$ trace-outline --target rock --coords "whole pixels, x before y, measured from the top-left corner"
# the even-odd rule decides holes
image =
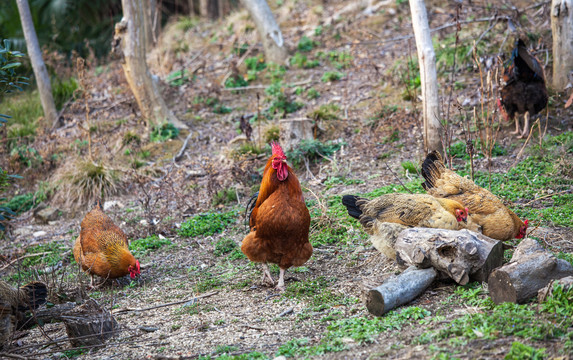
[[[159,328],[151,326],[140,326],[139,329],[145,332],[154,332],[158,330],[159,330]]]
[[[51,221],[53,221],[57,219],[59,215],[59,210],[55,208],[47,207],[34,213],[35,221],[41,224],[47,224]]]
[[[37,231],[33,233],[33,237],[41,237],[47,235],[47,232],[45,231]]]
[[[124,208],[124,204],[118,201],[113,200],[111,201],[106,201],[103,206],[104,211],[108,211],[110,209],[115,206],[119,207],[120,209]]]
[[[32,230],[30,228],[26,227],[20,227],[22,228],[17,228],[12,231],[12,233],[15,237],[22,236],[27,236],[32,233]]]

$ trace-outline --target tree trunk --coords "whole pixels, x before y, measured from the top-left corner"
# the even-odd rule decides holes
[[[423,0],[409,0],[412,17],[412,22],[416,43],[419,62],[423,105],[424,148],[425,152],[436,150],[443,153],[442,145],[440,139],[440,131],[441,125],[439,119],[438,86],[436,68],[436,61],[427,16],[425,4]]]
[[[552,254],[543,249],[535,240],[529,238],[522,241],[518,246],[510,262],[492,273],[488,280],[488,287],[492,300],[498,304],[504,302],[522,303],[537,295],[539,290],[543,288],[553,280],[573,275],[573,266],[568,262],[562,259],[558,259]]]
[[[123,18],[121,22],[116,24],[115,29],[114,43],[120,45],[124,60],[122,65],[129,85],[135,97],[142,115],[146,119],[148,127],[168,121],[178,128],[188,129],[186,125],[177,119],[166,104],[160,93],[158,79],[150,73],[146,61],[146,43],[148,36],[145,17],[149,14],[148,7],[149,2],[144,0],[122,0]]]
[[[573,83],[573,0],[553,0],[551,6],[551,21],[553,41],[553,86],[556,91],[564,91],[566,87],[569,83]]]
[[[411,267],[399,275],[389,279],[378,287],[370,290],[366,297],[366,306],[370,313],[377,316],[381,316],[387,312],[401,305],[408,303],[417,297],[433,282],[438,273],[433,268],[423,269],[418,269]]]
[[[286,64],[286,59],[288,54],[284,42],[281,31],[266,1],[264,0],[241,0],[242,4],[246,7],[255,24],[263,45],[265,56],[267,62],[272,62],[283,65]]]
[[[297,118],[295,119],[284,119],[279,121],[280,142],[285,150],[290,151],[297,147],[302,140],[313,140],[313,134],[314,122],[312,119],[304,118]]]
[[[413,265],[420,268],[432,267],[451,278],[459,284],[464,285],[468,283],[470,279],[477,281],[487,281],[489,274],[503,263],[503,243],[480,234],[466,230],[457,231],[453,230],[422,228],[411,228],[401,232],[395,244],[397,264]]]
[[[17,0],[17,4],[19,11],[23,30],[33,70],[36,80],[45,117],[48,123],[52,124],[52,126],[56,126],[58,119],[57,112],[52,93],[50,78],[45,65],[32,18],[29,5],[27,0]]]

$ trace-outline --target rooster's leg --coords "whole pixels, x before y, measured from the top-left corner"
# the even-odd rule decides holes
[[[516,114],[515,117],[515,124],[516,128],[514,132],[510,132],[512,133],[510,134],[517,135],[520,133],[519,128],[519,114]]]
[[[262,283],[264,284],[268,284],[272,286],[274,286],[274,281],[270,273],[268,265],[265,263],[263,263],[262,266],[263,270],[263,274]]]
[[[527,138],[529,134],[529,120],[530,116],[529,112],[526,112],[524,115],[524,127],[522,132],[520,138]]]
[[[282,268],[280,268],[280,273],[278,283],[276,287],[277,290],[284,291],[285,289],[284,281],[284,277],[286,270]]]

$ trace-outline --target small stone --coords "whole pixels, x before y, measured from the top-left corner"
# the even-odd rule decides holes
[[[148,221],[144,219],[141,219],[139,223],[144,226],[147,226],[148,225]]]
[[[108,211],[110,209],[115,206],[119,207],[120,209],[124,208],[124,204],[118,201],[113,200],[111,201],[106,201],[103,206],[104,210],[104,211]]]
[[[140,326],[139,329],[145,332],[154,332],[158,330],[159,330],[159,328],[151,326]]]
[[[276,357],[272,360],[286,360],[286,357],[282,355],[280,356]]]
[[[41,237],[47,235],[47,232],[45,231],[37,231],[33,233],[33,237]]]
[[[36,222],[43,224],[48,224],[49,221],[53,221],[57,219],[59,215],[59,210],[55,208],[48,207],[46,208],[36,212],[34,215],[36,220]]]

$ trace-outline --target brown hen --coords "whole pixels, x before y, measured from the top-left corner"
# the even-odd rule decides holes
[[[446,168],[439,153],[434,151],[428,154],[422,165],[422,174],[426,181],[421,185],[432,196],[445,198],[457,201],[469,209],[473,222],[482,227],[482,233],[487,236],[502,241],[509,240],[513,238],[523,238],[526,233],[528,220],[523,221],[518,218],[516,214],[505,206],[500,199],[487,190],[478,186],[471,180],[461,176],[453,171]]]
[[[94,274],[105,279],[109,278],[113,279],[124,276],[128,274],[133,279],[140,274],[140,264],[129,251],[127,235],[117,226],[113,222],[104,212],[100,202],[98,201],[93,209],[87,213],[81,223],[81,230],[80,234],[76,240],[73,250],[74,257],[77,263],[81,265],[82,269],[91,275],[91,285],[94,286]]]

